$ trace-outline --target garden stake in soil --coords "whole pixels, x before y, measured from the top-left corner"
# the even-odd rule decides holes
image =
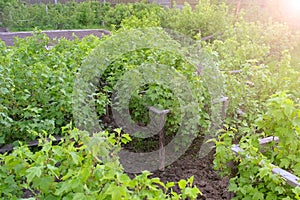
[[[159,131],[158,135],[159,133],[159,170],[164,171],[165,167],[165,149],[164,145],[165,141],[165,131],[164,127]],[[159,110],[151,106],[149,109],[152,113],[156,115],[155,117],[159,117],[159,121],[164,123],[166,119],[165,118],[166,114],[170,112],[169,110]],[[160,125],[156,127],[162,127]]]

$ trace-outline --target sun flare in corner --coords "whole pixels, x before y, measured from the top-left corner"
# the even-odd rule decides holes
[[[285,0],[287,1],[283,1],[285,2],[287,11],[289,11],[293,13],[300,13],[300,0]]]

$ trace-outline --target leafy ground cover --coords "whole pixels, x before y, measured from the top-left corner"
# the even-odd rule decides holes
[[[272,95],[267,102],[267,109],[265,113],[258,117],[255,126],[261,132],[248,134],[242,138],[239,144],[244,151],[240,156],[235,157],[230,150],[234,136],[238,130],[228,127],[216,142],[217,146],[216,153],[216,158],[214,162],[216,169],[222,169],[223,173],[235,174],[235,177],[230,180],[229,190],[236,193],[235,199],[240,199],[245,197],[249,197],[257,199],[299,199],[299,187],[294,188],[287,185],[285,181],[272,173],[270,163],[272,163],[290,172],[299,177],[299,132],[299,118],[295,116],[299,113],[298,106],[285,92]],[[278,143],[273,142],[268,145],[263,147],[258,144],[258,138],[262,138],[267,136],[272,136],[280,138]],[[234,169],[230,168],[225,164],[230,162],[236,162],[240,164]],[[247,159],[247,156],[251,156],[253,159]]]
[[[91,138],[88,133],[84,133],[74,129],[69,132],[68,136],[58,144],[54,144],[46,138],[46,134],[40,137],[39,143],[40,151],[33,152],[27,147],[22,145],[14,150],[11,155],[1,155],[1,198],[17,199],[22,196],[25,198],[32,197],[40,199],[141,199],[184,199],[189,198],[194,199],[201,193],[198,188],[192,186],[193,182],[193,176],[187,180],[181,180],[176,184],[180,191],[179,195],[172,189],[175,185],[174,182],[163,183],[157,178],[148,178],[150,172],[145,172],[131,179],[122,171],[122,167],[118,161],[117,154],[121,144],[128,142],[129,136],[120,134],[121,130],[116,130],[115,134],[110,134],[107,132],[96,134]],[[97,143],[97,148],[96,146],[90,143]]]
[[[110,39],[110,37],[99,38],[91,36],[71,41],[63,39],[55,41],[55,46],[49,50],[44,47],[50,42],[45,35],[37,33],[32,37],[24,39],[17,39],[14,46],[8,47],[1,41],[0,46],[0,144],[15,143],[15,150],[0,156],[0,197],[7,198],[34,197],[44,199],[76,199],[80,198],[123,199],[185,199],[189,198],[226,199],[229,195],[225,190],[229,179],[228,190],[234,193],[235,199],[299,199],[299,188],[293,188],[287,185],[284,180],[272,173],[269,163],[275,164],[299,176],[299,58],[299,36],[286,25],[272,20],[250,21],[244,19],[242,15],[236,16],[225,3],[214,3],[204,0],[193,10],[188,4],[181,10],[173,8],[165,10],[158,6],[140,3],[125,5],[121,4],[113,7],[91,1],[79,4],[73,3],[54,5],[40,5],[12,4],[3,6],[2,25],[8,26],[13,30],[26,30],[36,27],[44,29],[53,28],[81,28],[97,25],[103,21],[105,26],[111,28],[112,35],[136,28],[158,26],[175,30],[192,38],[202,46],[202,50],[207,52],[222,72],[225,82],[224,93],[230,101],[222,129],[214,141],[216,145],[215,153],[200,161],[196,152],[203,143],[198,139],[203,137],[210,124],[210,96],[202,79],[193,68],[178,55],[153,49],[144,49],[124,54],[111,63],[99,81],[99,85],[93,96],[96,103],[96,108],[102,127],[108,130],[95,135],[95,141],[100,142],[99,148],[89,149],[91,141],[86,133],[69,127],[77,125],[73,118],[72,101],[73,84],[83,62],[95,47]],[[133,137],[130,143],[127,134],[112,130],[117,127],[110,115],[110,104],[112,91],[116,83],[125,72],[136,68],[143,63],[158,63],[171,66],[184,75],[198,92],[200,124],[197,138],[187,153],[163,172],[154,172],[153,176],[145,172],[139,175],[124,173],[116,154],[121,146],[139,151],[156,149],[156,137],[146,142]],[[178,106],[174,93],[163,86],[156,84],[146,84],[134,93],[129,106],[133,121],[144,125],[150,122],[145,105],[151,104],[163,108],[169,108],[176,111]],[[166,120],[166,137],[172,139],[181,123],[177,113],[173,112]],[[279,144],[271,144],[263,149],[259,147],[257,139],[266,136],[278,136],[280,140]],[[245,153],[236,157],[231,153],[230,146],[238,142]],[[21,143],[38,138],[41,145],[35,149],[30,149]],[[45,139],[56,134],[64,135],[65,139],[59,144]],[[212,168],[213,155],[215,169],[228,178],[220,178]],[[40,20],[23,21],[22,20],[36,17]],[[257,159],[247,159],[245,155],[251,155]],[[25,15],[25,8],[33,10]],[[202,190],[203,196],[198,188],[193,186],[193,182]],[[160,176],[161,180],[153,177]],[[261,162],[266,163],[263,168]]]

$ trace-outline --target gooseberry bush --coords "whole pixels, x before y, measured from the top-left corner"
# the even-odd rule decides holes
[[[199,189],[193,186],[193,176],[187,180],[181,180],[177,183],[173,182],[162,183],[158,178],[149,178],[150,173],[145,171],[131,179],[124,171],[118,160],[117,154],[121,147],[121,144],[129,142],[130,138],[128,134],[121,134],[121,129],[116,129],[112,134],[106,131],[95,134],[91,137],[89,133],[75,129],[67,130],[66,137],[57,144],[54,143],[55,139],[45,132],[39,135],[39,151],[33,151],[23,144],[16,147],[12,153],[0,155],[0,178],[1,182],[0,191],[0,198],[16,199],[32,197],[40,199],[134,199],[195,199],[201,193]],[[174,191],[175,186],[179,188],[180,194]]]
[[[236,199],[300,199],[300,189],[290,187],[282,178],[272,173],[271,163],[276,165],[300,177],[299,142],[299,68],[294,67],[295,59],[291,55],[298,55],[294,50],[299,43],[299,37],[286,26],[271,19],[258,21],[247,21],[241,13],[237,17],[225,2],[201,0],[195,8],[185,5],[182,10],[175,8],[165,9],[157,5],[141,3],[135,4],[119,4],[113,7],[106,3],[100,4],[95,1],[51,5],[8,4],[3,7],[2,24],[14,30],[52,29],[94,27],[104,27],[112,30],[112,35],[134,28],[159,27],[175,30],[194,39],[211,58],[216,66],[220,68],[225,81],[223,88],[229,102],[223,126],[217,139],[212,140],[216,143],[214,166],[219,172],[230,177],[229,190],[234,193]],[[196,199],[201,192],[192,185],[193,179],[181,180],[177,183],[162,183],[158,178],[149,178],[149,172],[144,172],[132,179],[124,173],[116,155],[122,144],[130,140],[126,134],[111,129],[94,135],[94,141],[84,132],[74,129],[64,131],[60,128],[71,123],[76,127],[72,114],[72,100],[73,84],[84,60],[97,46],[110,37],[100,38],[90,36],[80,40],[68,41],[63,39],[52,41],[54,47],[50,49],[44,48],[51,42],[45,35],[38,33],[26,39],[16,39],[15,46],[8,47],[1,41],[0,46],[0,145],[14,142],[15,150],[0,156],[0,198],[19,199],[26,193],[41,199],[96,199]],[[195,71],[194,67],[176,53],[144,48],[139,50],[125,53],[111,62],[100,79],[95,95],[96,109],[101,124],[104,120],[103,116],[111,114],[110,106],[113,90],[120,79],[127,71],[136,69],[143,64],[161,64],[170,66],[186,76],[189,82],[197,92],[196,96],[199,103],[199,130],[207,130],[210,125],[210,95],[200,73]],[[141,85],[131,96],[129,104],[131,119],[136,123],[146,126],[149,122],[149,105],[162,109],[170,109],[166,122],[166,135],[173,137],[180,125],[180,103],[171,89],[163,85],[153,83]],[[279,136],[279,142],[262,147],[258,144],[258,139],[268,136]],[[30,149],[23,143],[34,139],[39,139],[38,149]],[[231,151],[232,144],[239,144],[243,152],[236,156]],[[64,135],[63,141],[58,143],[51,139],[55,134]],[[180,193],[175,192],[174,186],[179,187]]]
[[[208,104],[208,92],[203,82],[195,72],[194,66],[188,63],[179,56],[170,52],[164,52],[160,50],[143,49],[134,52],[130,52],[124,55],[120,59],[116,59],[105,71],[100,80],[106,84],[103,93],[109,94],[113,91],[116,84],[121,79],[125,72],[139,67],[143,64],[146,63],[151,65],[160,64],[173,68],[185,75],[189,82],[197,93],[197,101],[198,99],[200,109],[198,113],[201,117],[199,122],[196,123],[203,125],[203,131],[208,127],[209,123],[208,113],[208,109],[204,108],[204,104]],[[143,125],[147,125],[150,121],[149,114],[149,106],[152,106],[160,110],[169,109],[171,112],[167,116],[165,127],[166,133],[168,135],[175,134],[180,125],[181,117],[180,103],[173,92],[167,84],[166,86],[154,83],[149,83],[140,86],[133,94],[127,94],[131,96],[129,106],[132,120]]]
[[[1,105],[0,140],[0,144],[12,142],[17,140],[26,141],[35,139],[37,137],[31,130],[38,132],[43,130],[51,134],[59,134],[61,127],[66,125],[72,121],[72,100],[73,82],[76,71],[84,58],[99,42],[99,38],[91,37],[85,38],[82,42],[77,39],[71,41],[63,40],[57,41],[55,46],[49,51],[45,47],[49,42],[49,38],[42,34],[38,33],[32,37],[21,39],[16,39],[15,46],[8,48],[1,42],[0,68],[1,70],[1,79],[0,86],[1,97],[0,101]]]
[[[287,93],[283,92],[272,95],[266,104],[267,108],[265,113],[256,119],[256,126],[252,127],[252,131],[251,130],[244,134],[245,136],[238,142],[242,150],[237,157],[231,150],[236,135],[237,129],[228,127],[222,131],[222,133],[216,141],[216,151],[214,163],[216,169],[222,171],[222,173],[231,176],[229,187],[229,191],[233,191],[236,195],[234,199],[299,199],[299,187],[294,188],[290,186],[278,175],[272,173],[272,168],[271,163],[276,165],[292,173],[299,177],[299,119],[297,115],[299,114],[299,105],[292,100]],[[260,146],[257,140],[268,136],[279,137],[279,143],[273,142],[265,146]],[[232,163],[236,163],[236,167],[232,167]],[[258,129],[256,134],[253,130]]]
[[[141,199],[145,198],[164,199],[196,199],[201,193],[199,189],[193,185],[193,177],[187,180],[181,180],[177,183],[172,182],[164,183],[157,178],[149,178],[150,172],[144,172],[132,179],[125,173],[118,160],[117,154],[122,144],[126,143],[131,139],[128,135],[122,134],[120,129],[110,132],[106,131],[96,134],[91,138],[88,133],[75,129],[66,131],[60,128],[73,122],[72,115],[72,102],[73,82],[82,62],[92,49],[104,40],[91,36],[87,37],[82,40],[76,39],[72,41],[61,39],[54,42],[55,46],[49,50],[45,48],[50,39],[43,34],[37,33],[31,37],[23,39],[17,39],[14,47],[7,47],[1,42],[1,97],[1,135],[2,143],[14,142],[14,150],[0,156],[0,174],[1,181],[0,194],[1,198],[18,199],[22,197],[31,197],[43,199]],[[104,92],[97,92],[99,98],[95,98],[98,114],[102,115],[106,114],[106,107],[110,101],[109,85],[103,88]],[[39,144],[38,148],[30,149],[24,142],[38,138]],[[65,137],[59,143],[53,138],[56,133]],[[107,82],[115,80],[114,76],[109,75]],[[122,60],[118,60],[110,66],[117,66],[116,62],[120,64]],[[132,106],[132,109],[136,108],[138,113],[141,108]],[[137,57],[142,53],[136,53]],[[139,116],[139,120],[145,116]],[[141,58],[138,62],[142,62]]]

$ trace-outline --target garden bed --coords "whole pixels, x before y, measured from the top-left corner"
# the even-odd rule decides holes
[[[286,182],[288,184],[293,187],[300,187],[300,178],[292,174],[287,171],[282,169],[279,167],[272,164],[271,163],[272,171],[273,173],[278,175],[282,177]],[[260,139],[259,142],[260,145],[263,146],[274,141],[278,143],[279,139],[278,137],[268,137],[266,138]],[[236,154],[238,155],[240,153],[244,151],[238,146],[240,145],[233,145],[232,147],[232,151]],[[250,159],[256,159],[249,156],[247,156],[249,160]],[[264,166],[264,163],[260,163],[261,166]]]
[[[154,171],[152,177],[160,177],[163,182],[172,181],[179,181],[180,179],[187,178],[194,176],[194,184],[200,189],[204,196],[199,196],[199,199],[214,200],[231,199],[231,194],[228,190],[228,183],[229,179],[225,177],[221,177],[213,168],[214,151],[210,152],[205,158],[199,159],[199,151],[202,144],[203,138],[198,137],[194,141],[186,153],[182,156],[170,166],[166,167],[165,171]]]

